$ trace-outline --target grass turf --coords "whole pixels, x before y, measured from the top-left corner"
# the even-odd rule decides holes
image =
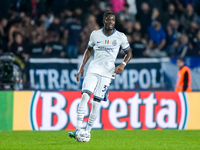
[[[21,150],[25,149],[36,150],[81,150],[83,149],[88,150],[132,150],[136,149],[137,150],[185,150],[200,150],[200,131],[190,130],[185,130],[181,131],[177,130],[111,130],[113,131],[105,130],[93,130],[91,133],[91,139],[89,143],[79,143],[74,139],[68,137],[68,131],[61,131],[6,131],[0,132],[0,150],[4,150],[10,149]]]

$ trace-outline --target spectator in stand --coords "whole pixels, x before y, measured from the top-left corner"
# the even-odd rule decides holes
[[[176,51],[176,56],[179,57],[183,57],[181,58],[185,57],[186,54],[189,48],[188,45],[188,39],[187,35],[183,34],[182,34],[179,41],[179,44],[175,44],[178,45]]]
[[[147,40],[148,36],[146,32],[146,35],[141,34],[144,32],[142,32],[142,28],[140,22],[136,21],[133,26],[133,34],[134,32],[138,32],[142,35],[140,35],[142,39],[143,43],[147,44]],[[132,34],[131,36],[133,36]]]
[[[126,2],[123,7],[123,10],[118,13],[118,16],[120,20],[120,22],[124,22],[126,20],[131,21],[133,23],[135,20],[135,15],[131,13],[129,13],[129,6]]]
[[[133,29],[133,34],[135,32],[139,32],[141,37],[142,42],[146,45],[147,45],[148,34],[146,32],[146,35],[143,35],[142,28],[140,22],[136,21],[134,24]],[[132,34],[131,36],[133,36]]]
[[[0,20],[0,57],[3,53],[4,52],[6,51],[5,48],[6,50],[5,46],[6,48],[6,44],[5,37],[6,37],[5,28],[7,25],[7,19],[3,18]]]
[[[57,16],[54,16],[54,21],[53,19],[52,25],[51,23],[48,29],[48,31],[55,32],[59,33],[60,34],[64,31],[64,27],[60,20],[61,19]]]
[[[51,24],[53,23],[54,19],[54,14],[50,11],[48,11],[46,15],[44,14],[40,16],[39,21],[41,21],[43,26],[46,28],[44,29],[48,29]]]
[[[173,46],[179,47],[176,42],[179,35],[179,31],[186,33],[189,38],[189,49],[195,49],[197,41],[196,33],[199,28],[195,23],[200,23],[200,16],[199,18],[199,22],[196,22],[197,14],[196,16],[197,7],[199,2],[196,0],[184,1],[186,0],[102,0],[104,3],[104,7],[99,7],[98,0],[78,0],[74,1],[52,0],[48,1],[44,0],[12,0],[11,5],[11,10],[7,19],[8,25],[5,25],[2,30],[0,24],[0,41],[4,41],[0,45],[0,49],[9,49],[14,40],[13,36],[16,32],[20,32],[23,36],[23,41],[27,43],[31,40],[33,33],[35,37],[38,33],[45,44],[55,40],[53,36],[55,31],[59,33],[62,45],[69,46],[71,45],[77,47],[78,44],[80,49],[79,51],[82,55],[87,45],[88,34],[94,29],[99,29],[99,26],[102,26],[102,20],[99,19],[97,24],[95,19],[101,18],[103,9],[114,9],[114,12],[118,12],[119,18],[116,22],[116,28],[120,31],[125,32],[131,42],[132,32],[140,32],[144,44],[148,37],[148,28],[155,19],[159,17],[164,18],[161,31],[166,28],[167,38],[167,42],[165,47],[161,48],[171,55],[174,50]],[[72,14],[76,14],[81,22],[81,28],[85,27],[78,32],[82,35],[79,41],[79,34],[72,33],[70,28],[65,30],[63,24],[65,24],[69,27],[72,21]],[[150,40],[148,45],[153,49],[160,47],[158,44],[160,42],[154,40]],[[181,23],[179,27],[172,24],[178,24],[176,20],[179,14],[181,17]],[[137,11],[136,20],[136,23],[131,15],[133,15]],[[68,56],[71,57],[77,57],[78,50],[72,51],[76,53],[75,56]],[[132,8],[137,4],[137,10]],[[166,12],[164,16],[162,15],[162,11]],[[196,7],[194,12],[192,5]],[[68,7],[69,8],[64,7],[66,3]],[[153,6],[151,10],[149,5]],[[162,37],[153,37],[159,39]],[[169,45],[168,50],[165,48]],[[62,7],[57,8],[58,5]],[[184,29],[182,31],[180,26]],[[133,24],[130,23],[132,20]],[[167,51],[171,50],[171,52]]]
[[[179,31],[178,30],[179,25],[178,21],[177,21],[173,19],[169,20],[169,22],[167,26],[167,31],[166,29],[167,34],[166,47],[165,45],[164,49],[167,53],[170,57],[171,56],[173,55],[175,51],[174,44],[177,40],[178,39],[179,39],[181,35]]]
[[[79,51],[79,54],[83,55],[85,51],[85,50],[87,47],[88,43],[87,42],[89,39],[89,35],[87,35],[93,31],[90,31],[90,30],[86,25],[81,32],[80,34],[80,38],[79,49],[78,47]]]
[[[5,29],[8,23],[8,20],[6,18],[2,18],[0,21],[1,31],[1,35],[6,36],[6,34]]]
[[[11,45],[10,52],[12,52],[17,56],[23,61],[27,62],[29,57],[29,56],[26,52],[26,45],[23,40],[22,34],[18,32],[15,32],[13,36],[14,41]]]
[[[133,14],[134,15],[138,14],[137,13],[136,0],[126,0],[126,1],[129,6],[129,13]]]
[[[199,27],[196,22],[194,22],[194,21],[190,23],[190,26],[186,32],[187,35],[189,39],[189,46],[192,50],[194,46],[197,39],[196,38],[197,33],[199,29]]]
[[[141,11],[138,12],[136,16],[136,20],[140,22],[142,30],[141,29],[142,33],[142,37],[143,35],[144,37],[147,32],[148,27],[151,25],[151,11],[149,6],[148,3],[142,3],[141,7]]]
[[[123,10],[123,7],[126,2],[125,0],[110,0],[110,4],[112,5],[112,10],[111,8],[112,12],[117,13]]]
[[[129,43],[133,42],[132,41],[132,36],[134,32],[141,32],[141,26],[139,22],[132,23],[131,21],[125,21],[123,25],[123,31],[127,37]],[[120,51],[121,56],[123,57],[124,53],[123,51]]]
[[[76,18],[79,18],[81,25],[82,26],[83,26],[86,16],[87,15],[83,12],[81,8],[76,8],[74,11],[74,15],[78,17]],[[71,19],[72,21],[72,17],[70,17]],[[97,9],[96,11],[98,11]]]
[[[72,18],[73,12],[71,10],[67,9],[65,9],[64,12],[64,24],[68,24],[68,23],[72,22]]]
[[[45,47],[43,54],[47,56],[48,57],[65,57],[64,47],[63,46],[60,41],[60,37],[58,33],[56,32],[54,32],[53,35],[53,41],[48,43]]]
[[[144,3],[148,3],[148,1],[146,0],[135,0],[136,2],[137,14],[141,11],[142,5]]]
[[[22,19],[22,27],[24,39],[24,41],[28,43],[30,38],[31,32],[35,29],[34,26],[35,23],[36,22],[32,21],[30,17],[25,15]]]
[[[135,31],[140,32],[142,31],[142,28],[140,22],[136,21],[134,24],[133,29],[134,33]]]
[[[166,26],[166,24],[169,22],[166,22],[164,14],[162,10],[160,9],[162,8],[155,7],[154,9],[153,7],[151,18],[151,22],[155,22],[153,21],[157,19],[155,18],[160,18],[161,21],[162,19],[162,26],[164,30]]]
[[[33,31],[35,31],[43,37],[42,39],[45,39],[43,38],[47,36],[47,32],[44,26],[42,21],[36,21],[35,24],[35,30]]]
[[[23,31],[22,28],[22,20],[20,18],[16,18],[16,19],[12,21],[14,22],[13,25],[12,24],[9,30],[8,36],[9,40],[8,47],[10,47],[11,43],[12,45],[13,39],[13,34],[16,32],[22,32]]]
[[[198,21],[198,17],[196,13],[195,14],[194,9],[192,5],[190,4],[188,4],[186,8],[186,12],[183,14],[182,15],[180,19],[180,25],[182,26],[183,30],[184,31],[185,31],[189,28],[190,24],[190,22],[195,21],[193,22],[197,22]]]
[[[156,18],[160,18],[161,20],[162,16],[160,13],[159,8],[153,8],[151,16],[151,22],[152,22],[156,20]],[[162,21],[163,21],[163,20],[162,19]]]
[[[165,45],[166,43],[166,34],[162,27],[161,20],[160,18],[156,18],[156,19],[148,29],[149,39],[149,45],[148,43],[150,50],[151,48],[150,57],[161,57],[166,56],[166,53],[162,51],[161,51]]]
[[[176,13],[174,3],[173,5],[172,3],[168,5],[168,8],[166,13],[165,16],[166,23],[168,23],[170,19],[173,19],[178,20],[178,15]]]
[[[190,47],[187,51],[185,56],[190,57],[200,57],[200,30],[199,30],[196,35],[193,41],[193,43],[192,47]]]
[[[100,28],[96,21],[96,19],[94,15],[89,15],[87,19],[87,23],[86,24],[88,25],[86,25],[91,32],[94,30],[98,30]]]
[[[83,55],[85,51],[85,50],[87,47],[90,35],[91,34],[93,30],[97,30],[99,29],[99,25],[97,24],[96,19],[93,15],[90,15],[87,19],[85,26],[84,25],[83,29],[80,34],[79,50],[79,54]]]
[[[68,39],[66,49],[66,54],[68,58],[76,58],[78,55],[78,45],[80,38],[80,33],[82,29],[82,28],[79,18],[75,15],[73,15],[72,18],[73,18],[71,23],[67,24],[65,31],[68,36]]]
[[[123,28],[124,28],[124,33],[127,35],[132,36],[134,30],[133,25],[134,24],[130,21],[125,21]]]
[[[89,8],[89,14],[92,14],[96,17],[100,12],[100,8],[94,4],[92,4]]]
[[[33,58],[38,57],[42,57],[44,48],[44,44],[41,40],[40,36],[42,35],[38,34],[37,35],[32,37],[31,43],[28,47],[27,50],[28,48],[28,52],[30,57],[35,57]]]
[[[133,35],[133,41],[130,45],[131,49],[132,49],[133,57],[138,58],[143,57],[147,57],[148,55],[148,50],[146,49],[146,45],[142,42],[141,35],[141,33],[139,32],[134,32]]]
[[[169,4],[170,6],[172,4],[174,7],[175,9],[175,4],[177,3],[173,0],[163,0],[162,4],[163,2],[163,8],[162,8],[164,12],[167,12],[169,8]]]
[[[196,52],[198,53],[194,56],[196,57],[200,57],[200,29],[197,34],[197,42],[196,40],[194,48],[195,52]]]
[[[175,0],[177,10],[176,10],[179,16],[181,16],[183,12],[184,13],[186,11],[185,7],[186,9],[186,5],[184,6],[179,0]]]
[[[101,27],[103,27],[103,23],[102,20],[104,12],[102,11],[101,10],[97,16],[96,15],[96,20],[97,24]],[[105,10],[111,10],[111,5],[109,4],[107,5],[105,5]]]

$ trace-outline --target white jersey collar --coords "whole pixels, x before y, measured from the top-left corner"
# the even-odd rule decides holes
[[[110,35],[106,35],[103,29],[105,28],[103,28],[101,29],[103,34],[108,37],[112,35],[116,32],[116,31],[115,27],[113,31]]]

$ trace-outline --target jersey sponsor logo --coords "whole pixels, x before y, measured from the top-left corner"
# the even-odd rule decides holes
[[[97,48],[101,50],[112,51],[113,53],[114,48],[104,47],[105,46],[100,46]]]
[[[97,41],[97,43],[101,43],[101,41]]]
[[[112,43],[113,46],[116,46],[117,45],[117,41],[115,39]]]

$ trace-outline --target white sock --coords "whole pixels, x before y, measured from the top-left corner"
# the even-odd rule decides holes
[[[95,121],[99,112],[100,102],[93,101],[92,105],[92,109],[90,114],[88,123],[86,129],[86,130],[90,132]]]
[[[90,97],[87,93],[83,93],[82,96],[81,101],[78,108],[77,119],[77,125],[76,129],[81,129],[82,122],[86,111],[87,103]]]

